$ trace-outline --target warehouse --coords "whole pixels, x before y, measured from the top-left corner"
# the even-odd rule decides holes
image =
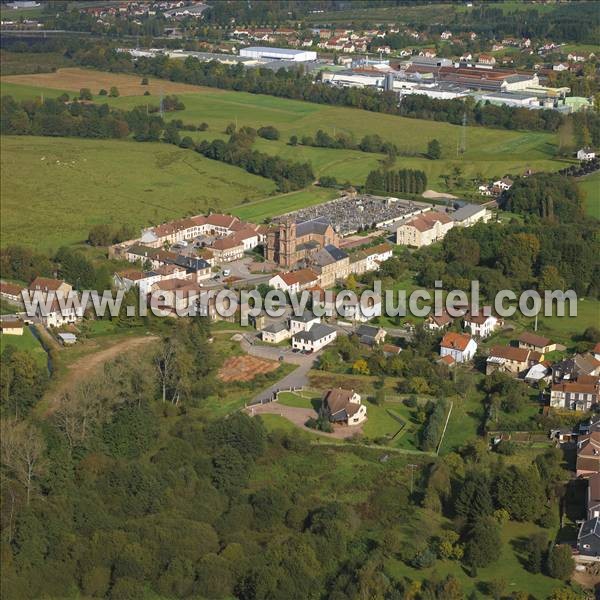
[[[284,60],[298,62],[305,62],[317,60],[317,55],[316,51],[287,49],[264,47],[249,47],[240,50],[239,56],[257,59]]]

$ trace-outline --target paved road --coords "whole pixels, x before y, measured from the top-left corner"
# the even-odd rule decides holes
[[[307,386],[309,382],[308,377],[308,373],[312,367],[312,363],[307,362],[304,364],[299,366],[292,372],[265,390],[261,392],[254,397],[253,402],[262,402],[272,400],[277,392],[281,390],[285,390],[291,388],[298,388]]]

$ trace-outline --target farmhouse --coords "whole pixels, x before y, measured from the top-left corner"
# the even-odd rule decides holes
[[[444,238],[447,233],[454,225],[454,221],[445,213],[436,211],[429,211],[400,224],[396,231],[396,243],[402,245],[413,246],[418,248],[429,245]]]
[[[519,336],[518,341],[519,348],[522,348],[536,351],[542,354],[550,352],[556,349],[556,344],[551,342],[551,340],[547,338],[531,332],[525,331]]]
[[[444,336],[441,342],[440,353],[440,357],[450,356],[456,362],[467,362],[473,358],[477,349],[477,344],[469,335],[452,332],[448,332]]]
[[[337,338],[337,331],[332,327],[320,323],[313,326],[307,331],[300,331],[292,336],[292,347],[296,349],[308,352],[316,352]]]
[[[510,373],[517,376],[543,360],[543,355],[535,351],[511,346],[493,346],[490,350],[486,363],[486,376],[495,371],[500,371]]]
[[[13,284],[4,282],[0,282],[0,297],[12,302],[20,302],[22,299],[21,293],[22,289],[20,286]]]
[[[268,343],[277,344],[287,339],[291,336],[291,333],[287,326],[284,322],[280,321],[271,324],[262,329],[261,336],[262,340]]]
[[[5,335],[11,335],[22,336],[24,332],[24,325],[23,321],[19,320],[12,320],[2,319],[0,322],[0,334]]]
[[[320,410],[320,415],[333,423],[339,423],[351,426],[357,425],[365,421],[367,417],[367,411],[366,406],[362,404],[360,395],[353,391],[340,388],[328,390],[323,397]]]

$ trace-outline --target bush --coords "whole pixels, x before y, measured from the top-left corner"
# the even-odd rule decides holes
[[[147,90],[146,90],[143,95],[145,96],[149,96],[152,94]]]
[[[257,133],[259,137],[270,140],[275,140],[279,139],[280,135],[279,131],[275,127],[271,126],[266,126],[258,129]]]
[[[110,89],[109,97],[119,97],[120,94],[117,87],[116,86],[112,86]]]
[[[570,547],[566,545],[555,545],[550,552],[548,556],[547,567],[548,575],[555,578],[566,580],[570,578],[574,568],[574,561]]]
[[[148,85],[149,83],[149,81],[147,77],[143,77],[141,81],[141,85]]]
[[[206,122],[202,122],[198,127],[198,131],[205,131],[208,129],[208,125]]]
[[[88,88],[81,88],[80,91],[79,95],[79,99],[82,100],[91,101],[93,98],[93,96],[90,89]]]
[[[99,95],[102,96],[106,96],[108,93],[106,89],[100,89],[99,91]]]

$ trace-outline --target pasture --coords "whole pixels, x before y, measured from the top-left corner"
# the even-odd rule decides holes
[[[580,188],[584,193],[585,197],[585,204],[587,213],[595,218],[600,219],[600,172],[596,172],[578,180],[578,184]]]
[[[225,138],[224,131],[229,123],[257,128],[266,125],[273,125],[281,132],[279,141],[256,140],[256,149],[285,158],[311,162],[316,175],[332,175],[340,181],[359,185],[363,184],[369,171],[379,167],[383,156],[355,151],[288,145],[290,136],[314,135],[319,128],[332,135],[343,132],[358,140],[367,134],[376,134],[396,144],[405,155],[396,160],[396,168],[417,168],[426,171],[430,188],[467,194],[475,189],[474,180],[491,180],[507,174],[519,175],[529,168],[535,171],[552,171],[560,169],[572,161],[555,158],[556,135],[540,132],[519,132],[477,127],[466,127],[466,153],[457,155],[457,145],[461,136],[461,127],[445,123],[405,118],[343,107],[338,107],[233,91],[184,86],[198,91],[177,93],[187,108],[167,115],[166,119],[175,118],[191,124],[208,123],[208,131],[194,134],[195,139]],[[63,91],[77,91],[82,87],[89,87],[96,94],[100,85],[106,88],[116,84],[122,94],[119,98],[95,97],[96,101],[107,102],[115,107],[130,109],[140,104],[159,104],[159,94],[152,90],[162,86],[164,93],[169,93],[171,82],[150,79],[150,86],[140,86],[140,76],[105,73],[81,69],[60,69],[57,73],[7,77],[2,78],[2,93],[21,99],[38,95],[57,95]],[[443,158],[433,161],[424,156],[429,140],[436,138],[441,142]],[[456,169],[460,169],[460,180],[448,186],[449,177]],[[147,87],[152,91],[150,96],[126,95],[142,92]],[[129,88],[118,82],[118,78],[129,81]],[[76,84],[71,80],[77,72]]]
[[[91,225],[107,222],[115,226],[126,223],[140,227],[210,210],[228,212],[246,199],[250,201],[267,197],[275,191],[274,181],[246,173],[241,169],[205,158],[194,152],[159,143],[137,143],[122,141],[40,137],[3,137],[2,142],[1,173],[1,229],[2,245],[18,243],[45,249],[56,249],[61,245],[79,243],[86,239]]]

